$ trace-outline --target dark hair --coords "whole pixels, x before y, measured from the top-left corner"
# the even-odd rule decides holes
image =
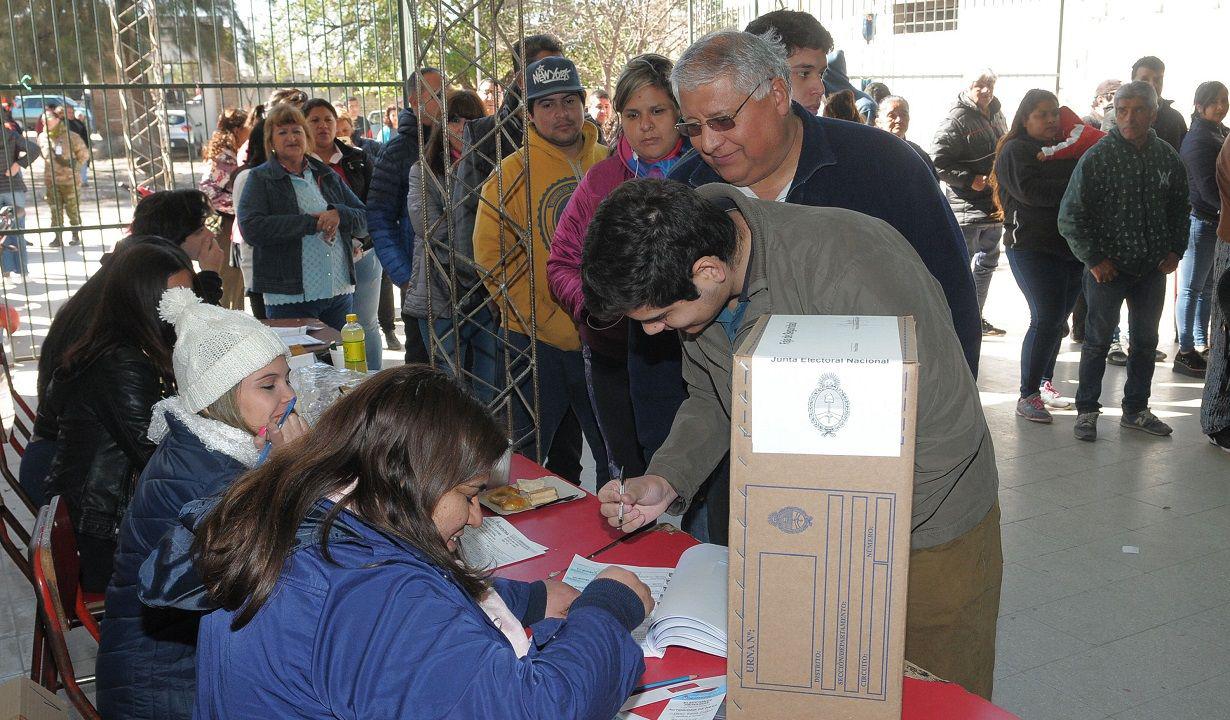
[[[611,100],[611,95],[605,89],[599,88],[593,91],[593,96],[600,99],[604,99]]]
[[[154,243],[141,243],[129,246],[109,260],[96,304],[90,313],[84,332],[64,353],[62,366],[70,372],[83,368],[110,350],[123,345],[135,345],[148,357],[158,372],[166,388],[173,390],[175,383],[172,361],[172,350],[175,338],[173,327],[159,319],[157,308],[171,276],[185,269],[192,276],[192,266],[185,253]]]
[[[865,120],[857,108],[854,92],[848,88],[839,92],[829,95],[825,98],[822,116],[864,124]]]
[[[224,109],[219,115],[216,125],[216,129],[202,151],[202,158],[207,161],[214,159],[219,156],[226,150],[237,151],[239,145],[236,141],[236,132],[243,129],[246,125],[248,118],[248,114],[234,107]]]
[[[563,54],[564,50],[560,41],[551,34],[536,34],[527,36],[515,42],[511,49],[511,54],[514,72],[521,72],[521,56],[523,50],[527,63],[534,63],[536,55],[543,53]]]
[[[1131,79],[1135,80],[1136,73],[1139,68],[1144,67],[1154,71],[1164,73],[1165,71],[1165,65],[1162,60],[1155,56],[1147,56],[1139,58],[1132,66],[1131,71]]]
[[[992,197],[995,208],[994,218],[1002,219],[1004,215],[1005,198],[997,177],[998,158],[1003,148],[1010,141],[1025,134],[1025,123],[1028,118],[1042,102],[1049,101],[1059,105],[1059,101],[1055,94],[1048,90],[1035,88],[1027,91],[1018,107],[1006,132],[997,143],[995,149],[992,170],[988,177],[988,184],[992,190]]]
[[[332,115],[336,120],[338,116],[337,110],[330,101],[322,98],[313,98],[306,103],[302,110],[305,118],[310,114],[312,110],[322,107],[327,108]]]
[[[760,35],[773,31],[779,36],[785,48],[788,57],[801,49],[817,49],[827,54],[834,48],[834,41],[831,35],[816,18],[807,12],[787,10],[777,10],[762,15],[751,22],[745,28],[745,32]]]
[[[477,600],[489,587],[483,574],[458,562],[458,557],[449,551],[431,516],[447,491],[483,475],[507,474],[508,441],[486,409],[444,373],[415,363],[379,372],[331,405],[310,432],[270,457],[267,463],[237,479],[198,528],[192,553],[207,591],[224,608],[237,612],[231,628],[240,629],[258,613],[276,589],[284,562],[294,549],[298,528],[318,501],[355,483],[354,489],[336,502],[323,519],[319,540],[322,553],[329,562],[328,534],[341,511],[348,510],[379,531],[413,546]]]
[[[1195,106],[1192,116],[1193,120],[1201,115],[1203,108],[1217,101],[1218,97],[1223,93],[1227,93],[1227,86],[1221,82],[1217,81],[1207,81],[1201,83],[1197,88],[1194,95],[1193,105]]]
[[[681,300],[688,301],[700,297],[692,278],[695,261],[706,256],[714,256],[724,262],[731,262],[737,250],[737,236],[734,223],[726,213],[688,186],[675,181],[656,179],[638,179],[622,183],[601,203],[590,222],[583,246],[582,283],[587,311],[600,319],[613,319],[641,307],[662,308]]]
[[[456,90],[447,95],[448,115],[447,122],[434,124],[427,140],[424,152],[424,161],[437,178],[443,179],[448,163],[444,162],[447,142],[443,134],[448,132],[447,123],[461,119],[472,120],[486,116],[486,111],[481,99],[475,92],[466,90]]]
[[[298,107],[303,105],[308,99],[307,93],[297,88],[282,88],[274,89],[270,94],[266,106],[272,110],[272,107],[279,104],[288,103]]]
[[[873,100],[877,106],[887,97],[891,96],[891,92],[887,85],[882,82],[876,81],[867,84],[864,90]]]
[[[403,85],[404,102],[405,100],[407,107],[414,107],[413,99],[417,97],[419,93],[419,85],[421,85],[423,76],[429,74],[435,74],[443,77],[443,72],[438,68],[429,66],[425,66],[411,72],[407,77]]]
[[[150,235],[162,237],[180,245],[193,233],[199,230],[213,212],[209,200],[202,191],[191,189],[156,192],[140,200],[135,208],[129,231],[130,235]]]

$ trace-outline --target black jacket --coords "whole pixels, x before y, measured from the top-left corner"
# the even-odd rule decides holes
[[[1190,130],[1183,139],[1180,151],[1180,155],[1187,172],[1192,213],[1204,221],[1217,223],[1220,212],[1220,196],[1215,174],[1216,161],[1229,132],[1226,126],[1213,123],[1198,116],[1193,118]]]
[[[1076,165],[1076,159],[1052,159],[1044,162],[1036,159],[1044,144],[1023,134],[1005,143],[995,162],[995,173],[998,185],[999,200],[1004,212],[1004,245],[1015,249],[1046,252],[1076,261],[1066,240],[1059,232],[1057,223],[1060,204]]]
[[[1152,125],[1159,138],[1166,142],[1178,152],[1181,148],[1184,138],[1188,131],[1187,126],[1182,114],[1173,108],[1173,101],[1169,100],[1159,99],[1159,103],[1157,115]]]
[[[987,117],[962,92],[935,134],[932,145],[933,162],[940,178],[946,185],[946,194],[958,223],[962,225],[991,222],[994,206],[989,185],[982,190],[975,191],[970,187],[976,175],[988,176],[992,170],[996,145],[1006,128],[999,99],[992,99]]]
[[[19,131],[0,125],[0,206],[13,205],[12,193],[27,193],[27,189],[22,172],[10,177],[4,173],[15,163],[22,169],[27,168],[42,154],[37,144],[30,141]]]
[[[336,140],[335,145],[342,155],[338,164],[345,173],[347,182],[354,193],[362,202],[366,203],[373,173],[373,167],[367,152],[360,148],[351,146]]]
[[[70,372],[65,367],[58,370],[47,392],[51,402],[59,407],[58,426],[59,445],[49,475],[47,496],[64,495],[77,535],[113,541],[135,488],[136,480],[155,448],[147,436],[153,405],[164,395],[165,389],[158,371],[146,355],[136,346],[121,345],[103,354],[87,366]]]

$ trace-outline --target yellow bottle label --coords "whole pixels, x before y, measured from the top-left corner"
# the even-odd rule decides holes
[[[354,370],[360,372],[367,372],[365,344],[364,339],[358,339],[354,340],[343,340],[343,348],[344,358],[347,369]]]

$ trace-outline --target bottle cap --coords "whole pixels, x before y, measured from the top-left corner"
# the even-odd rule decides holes
[[[350,313],[346,315],[346,321],[349,323],[354,323],[358,321],[358,316],[354,313]]]

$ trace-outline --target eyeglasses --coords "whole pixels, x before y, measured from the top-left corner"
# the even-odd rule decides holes
[[[766,80],[761,80],[732,114],[728,116],[719,116],[702,121],[682,122],[675,124],[675,130],[686,137],[698,137],[702,131],[702,124],[715,131],[725,132],[735,128],[735,119],[739,113]]]

